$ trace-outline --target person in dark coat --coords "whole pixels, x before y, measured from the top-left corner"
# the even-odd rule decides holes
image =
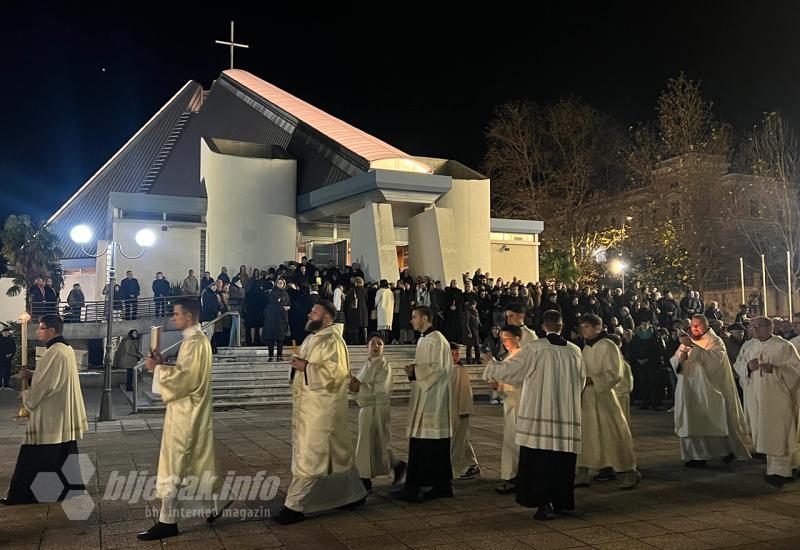
[[[464,325],[462,331],[464,335],[464,344],[466,347],[466,355],[465,364],[480,364],[480,348],[481,342],[479,313],[477,309],[477,303],[471,299],[464,302]],[[471,352],[474,348],[474,358],[471,358]]]
[[[367,329],[367,333],[377,332],[377,322],[376,299],[378,287],[376,283],[370,283],[366,289],[366,300],[367,308],[369,313]]]
[[[4,326],[2,330],[2,335],[0,335],[0,389],[11,389],[10,384],[10,373],[12,361],[17,349],[15,340],[13,336],[10,326]]]
[[[670,330],[674,321],[678,320],[678,318],[680,307],[678,303],[674,298],[672,292],[667,292],[666,295],[658,299],[656,303],[658,311],[659,325],[664,328]]]
[[[272,281],[267,282],[267,289],[269,293],[267,297],[267,304],[264,313],[264,323],[261,337],[263,342],[268,345],[269,351],[268,362],[272,362],[274,358],[274,349],[277,345],[277,361],[283,361],[282,353],[284,341],[289,331],[289,320],[288,315],[291,307],[290,298],[286,288],[286,281],[280,278],[273,289]]]
[[[124,300],[125,320],[133,320],[137,318],[138,308],[138,297],[140,294],[140,286],[137,279],[134,278],[132,271],[126,271],[126,278],[120,282],[120,298]]]
[[[364,281],[359,276],[352,279],[353,285],[345,296],[343,305],[345,320],[345,339],[348,344],[353,345],[359,344],[363,346],[366,342],[366,329],[368,322],[368,312],[366,300],[366,292],[364,286]]]
[[[249,340],[250,345],[261,345],[261,339],[260,335],[264,322],[264,310],[266,305],[267,297],[266,293],[257,279],[253,279],[249,287],[245,293],[243,314],[244,312],[245,325]]]
[[[446,297],[440,281],[436,281],[435,286],[429,290],[430,305],[433,316],[433,325],[435,330],[442,332],[444,332],[445,322]]]
[[[445,292],[445,307],[444,311],[445,319],[445,328],[444,335],[449,342],[463,344],[464,342],[464,327],[463,292],[456,287],[457,283],[454,278]]]
[[[650,325],[655,325],[657,321],[655,312],[651,308],[649,302],[645,300],[638,303],[637,307],[634,311],[634,320],[637,326],[642,324],[643,321],[648,321]]]
[[[649,409],[660,410],[662,398],[664,394],[664,381],[662,363],[665,352],[663,341],[658,336],[649,320],[644,320],[635,329],[629,352],[632,360],[631,364],[634,374],[634,386],[639,388],[638,394],[642,401],[639,409],[644,410]]]
[[[416,304],[416,291],[408,281],[404,281],[400,295],[396,329],[398,335],[398,339],[401,344],[412,344],[414,341],[414,331],[411,325],[412,312]]]
[[[217,283],[213,283],[205,288],[201,294],[201,312],[200,319],[201,323],[210,321],[216,318],[220,313],[221,308],[217,294]]]
[[[290,308],[288,312],[288,321],[290,329],[291,339],[299,346],[308,334],[304,328],[308,320],[307,317],[312,307],[309,297],[301,292],[295,283],[290,283],[287,288],[287,292],[290,300]]]
[[[165,312],[167,298],[170,293],[170,282],[164,277],[162,272],[156,272],[156,278],[152,284],[152,288],[155,306],[155,313],[156,317],[163,317]]]

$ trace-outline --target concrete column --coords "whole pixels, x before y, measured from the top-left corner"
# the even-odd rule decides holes
[[[201,140],[201,176],[204,180],[208,199],[207,216],[207,269],[215,277],[224,265],[231,275],[237,273],[239,265],[266,267],[296,259],[296,190],[297,162],[290,159],[256,158],[218,153],[210,149],[205,140]]]
[[[374,203],[367,201],[366,205],[360,210],[350,215],[350,233],[351,263],[358,263],[363,271],[368,281],[377,281],[384,279],[393,282],[397,280],[399,275],[392,209],[390,204],[380,203]]]
[[[468,244],[457,238],[453,211],[448,208],[432,207],[409,219],[409,263],[410,271],[413,276],[426,275],[443,282],[447,285],[452,278],[461,281],[459,269],[458,255],[464,251],[460,247]]]

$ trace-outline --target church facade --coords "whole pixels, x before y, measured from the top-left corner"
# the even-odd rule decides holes
[[[359,263],[369,280],[397,280],[399,270],[407,268],[412,275],[429,275],[442,281],[461,280],[461,274],[480,268],[496,277],[538,280],[538,245],[542,222],[490,218],[490,179],[454,160],[410,155],[314,107],[244,70],[230,70],[222,72],[208,91],[193,80],[187,83],[102,167],[47,221],[51,229],[61,237],[67,283],[81,282],[88,296],[99,296],[107,276],[105,257],[92,261],[69,237],[70,230],[81,223],[92,227],[97,242],[87,245],[89,251],[102,250],[112,238],[130,254],[139,253],[133,237],[140,228],[149,228],[157,234],[156,244],[138,260],[117,259],[119,276],[130,268],[141,283],[143,297],[150,295],[149,282],[159,270],[173,283],[179,283],[190,269],[216,276],[223,265],[234,274],[243,263],[249,269],[275,266],[308,256],[318,265]]]

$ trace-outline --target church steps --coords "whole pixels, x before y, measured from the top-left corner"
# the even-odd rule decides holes
[[[212,388],[213,408],[218,409],[262,407],[291,404],[291,388],[289,378],[290,366],[288,361],[268,362],[268,350],[264,347],[247,347],[243,348],[220,348],[214,357],[212,367]],[[404,366],[413,361],[415,346],[411,345],[386,346],[384,355],[391,365],[394,382],[392,399],[407,399],[410,391],[410,383],[405,375]],[[144,399],[140,401],[140,413],[164,412],[165,407],[160,397],[150,391],[150,377],[140,382]],[[481,379],[483,367],[479,365],[467,365],[475,396],[484,396],[489,394],[488,384]],[[356,375],[368,357],[366,346],[351,346],[349,350],[351,373]],[[290,348],[286,347],[283,354],[286,359],[291,356]],[[349,400],[354,401],[352,394]]]

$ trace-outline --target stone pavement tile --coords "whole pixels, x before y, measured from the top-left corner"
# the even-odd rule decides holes
[[[100,535],[95,525],[89,529],[83,528],[70,528],[48,529],[43,534],[41,548],[45,549],[84,550],[87,548],[96,548],[100,546]]]
[[[713,547],[719,547],[732,546],[740,544],[746,544],[756,542],[754,539],[722,529],[715,528],[699,531],[694,531],[686,534],[687,537],[706,543]]]
[[[599,526],[588,527],[575,529],[564,531],[560,531],[565,535],[571,537],[584,543],[593,545],[627,538],[626,536],[618,532]]]
[[[345,546],[351,550],[365,550],[378,548],[382,550],[404,550],[409,547],[391,535],[379,534],[369,536],[351,539],[344,541]]]
[[[769,542],[774,545],[778,548],[786,549],[795,550],[800,547],[800,535],[771,541]]]
[[[653,550],[653,547],[641,541],[633,539],[622,540],[596,544],[595,547],[601,550]]]
[[[313,518],[296,524],[285,526],[276,525],[272,532],[282,544],[290,548],[304,548],[329,549],[333,550],[346,548],[346,546],[320,525]]]
[[[561,533],[549,532],[551,533],[539,533],[516,537],[520,541],[534,548],[543,550],[573,548],[584,546],[584,543]]]
[[[128,548],[161,548],[161,544],[160,541],[152,541],[146,542],[137,540],[135,533],[128,533],[124,534],[101,536],[102,550],[112,550]]]
[[[625,523],[613,525],[609,525],[608,529],[619,533],[634,539],[642,539],[640,538],[669,534],[670,531],[662,527],[657,526],[649,522],[641,521],[637,521],[635,522]]]
[[[732,532],[752,539],[758,541],[768,541],[787,537],[788,533],[767,524],[745,524],[743,525],[739,525],[731,526],[726,529]]]
[[[783,519],[774,521],[770,521],[765,524],[776,529],[778,531],[782,532],[785,536],[796,535],[800,535],[800,522],[793,518]]]
[[[426,521],[431,525],[437,527],[469,526],[473,526],[477,524],[483,524],[488,525],[492,522],[485,521],[486,518],[481,517],[481,513],[470,514],[459,512],[454,513],[442,514],[426,517]],[[493,513],[492,520],[500,522],[503,519],[497,518]],[[506,520],[509,514],[502,514]]]
[[[393,534],[395,538],[404,544],[412,548],[416,548],[440,544],[448,544],[453,542],[453,538],[440,529],[419,529],[416,530],[397,532]]]
[[[270,533],[260,533],[256,534],[231,536],[221,536],[220,539],[225,548],[233,550],[253,550],[263,548],[276,548],[282,545],[281,541],[274,535]]]
[[[640,539],[642,542],[663,550],[702,550],[713,547],[712,545],[693,539],[681,534],[670,534]]]
[[[480,524],[475,525],[451,527],[441,529],[443,533],[450,537],[454,541],[472,541],[484,539],[495,539],[500,538],[505,535],[496,528]]]
[[[101,505],[100,510],[100,521],[103,523],[114,523],[122,521],[126,521],[142,519],[146,519],[146,515],[148,512],[148,508],[144,507],[136,507],[117,509],[110,509]],[[131,505],[135,507],[139,505]]]
[[[164,540],[162,544],[164,549],[175,550],[227,550],[222,542],[222,541],[216,538],[212,539],[194,540],[187,540],[182,536]]]
[[[752,523],[748,514],[737,511],[738,512],[713,512],[705,514],[701,514],[693,515],[692,518],[709,527],[727,528],[734,525],[740,525]]]
[[[599,525],[608,526],[638,521],[640,521],[630,515],[611,511],[593,511],[583,510],[579,517],[591,525]]]
[[[674,517],[658,518],[648,520],[648,523],[675,533],[683,533],[702,530],[707,528],[707,525],[691,517],[679,516]]]
[[[4,542],[2,546],[3,550],[38,550],[41,545],[41,534],[34,536],[19,536],[21,537],[14,536],[13,538],[7,537],[3,537]],[[0,530],[0,535],[4,535],[3,534]]]
[[[531,546],[526,544],[520,540],[511,538],[501,538],[496,540],[485,539],[477,541],[466,541],[467,546],[476,550],[495,550],[499,549],[506,550],[528,550],[532,548]]]

